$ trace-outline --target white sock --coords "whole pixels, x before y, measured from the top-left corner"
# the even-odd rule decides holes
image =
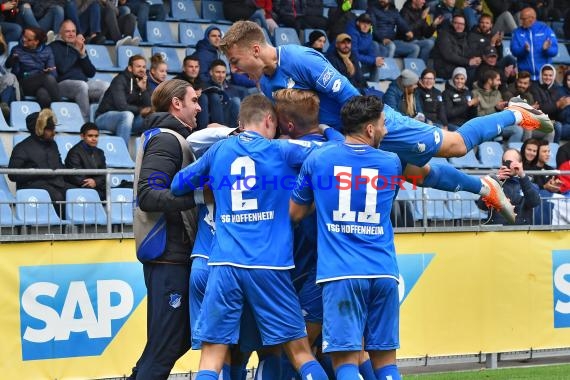
[[[483,196],[486,196],[490,194],[491,190],[487,182],[482,179],[481,180],[482,186],[480,191],[479,194]]]
[[[523,120],[523,118],[521,112],[517,110],[513,110],[511,109],[515,117],[515,123],[518,124]]]

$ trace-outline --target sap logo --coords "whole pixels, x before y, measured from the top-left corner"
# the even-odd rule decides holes
[[[400,273],[399,294],[400,304],[402,304],[426,269],[434,256],[434,254],[407,254],[403,255],[397,255],[397,260]]]
[[[20,310],[22,353],[23,360],[33,360],[100,355],[110,343],[146,294],[142,269],[140,263],[106,263],[102,264],[57,265],[25,267],[20,267]]]
[[[554,326],[556,328],[566,328],[570,327],[570,250],[557,250],[552,252],[553,275]]]

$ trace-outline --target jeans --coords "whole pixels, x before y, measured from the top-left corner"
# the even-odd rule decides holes
[[[2,31],[7,42],[15,41],[18,42],[22,34],[22,28],[19,24],[10,22],[0,22],[0,27]]]
[[[383,43],[378,43],[379,55],[383,57],[392,58],[394,57],[396,49],[396,45],[395,45],[393,40],[386,45],[382,44]],[[335,44],[331,44],[332,47]]]
[[[398,40],[394,40],[393,42],[395,46],[395,51],[394,56],[397,57],[414,58],[418,58],[420,51],[420,47],[416,44],[409,42]]]
[[[91,80],[87,82],[80,80],[74,80],[68,79],[58,83],[59,90],[61,94],[66,94],[65,96],[79,105],[84,121],[89,121],[90,106],[90,102],[93,98],[97,102],[110,84],[107,82]]]
[[[98,2],[93,2],[84,12],[79,15],[80,22],[81,24],[81,28],[85,34],[89,35],[101,32],[101,8]]]
[[[107,130],[112,132],[116,135],[124,139],[125,142],[128,146],[133,126],[133,122],[135,117],[133,113],[129,111],[109,111],[100,115],[95,119],[95,123],[100,129]]]
[[[52,102],[59,102],[61,99],[56,79],[53,75],[48,74],[41,72],[26,77],[22,79],[21,83],[24,95],[31,96],[35,96],[41,108],[48,108]]]
[[[146,25],[151,15],[156,20],[161,21],[165,20],[166,15],[164,9],[163,5],[151,5],[147,3],[140,0],[132,0],[127,2],[126,6],[127,5],[132,13],[136,15],[137,19],[139,33],[144,41],[147,41],[147,36]]]
[[[507,138],[509,143],[516,142],[522,142],[523,138],[523,129],[520,127],[516,125],[512,125],[508,126],[504,126],[502,134],[503,138]]]
[[[435,42],[435,40],[431,38],[427,39],[425,39],[415,40],[411,41],[412,44],[417,45],[420,49],[420,50],[418,58],[422,59],[427,65],[427,61],[428,62],[431,50],[433,49]]]

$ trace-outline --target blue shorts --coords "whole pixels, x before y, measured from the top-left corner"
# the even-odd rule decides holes
[[[375,278],[371,279],[350,279],[325,282],[323,288],[324,321],[323,326],[323,352],[361,351],[363,337],[365,342],[364,347],[367,351],[379,351],[390,350],[399,348],[399,301],[398,282],[392,278]]]
[[[209,268],[207,264],[208,259],[201,257],[195,257],[192,262],[190,277],[190,314],[191,332],[192,336],[191,341],[191,348],[195,350],[201,349],[201,342],[194,338],[194,329],[200,313],[204,296],[209,274]]]
[[[200,315],[195,330],[194,336],[201,341],[218,344],[237,344],[240,333],[240,322],[244,306],[250,304],[254,320],[259,330],[263,345],[275,345],[302,338],[306,336],[305,326],[297,296],[294,290],[288,270],[250,269],[223,265],[210,266],[210,273]]]
[[[380,145],[380,149],[396,153],[403,162],[421,167],[427,164],[440,150],[443,139],[443,130],[434,125],[430,125],[402,115],[385,105],[385,112],[387,133]]]
[[[322,291],[322,287],[316,284],[316,268],[313,268],[307,275],[299,279],[303,283],[294,283],[298,295],[304,319],[308,322],[318,323],[322,323],[323,317]]]

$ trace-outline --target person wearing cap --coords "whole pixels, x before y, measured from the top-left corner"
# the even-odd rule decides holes
[[[473,74],[469,79],[469,83],[472,88],[473,84],[481,79],[484,73],[489,70],[494,70],[500,73],[501,71],[498,65],[498,53],[496,47],[490,46],[485,47],[483,51],[481,64],[476,68]],[[501,76],[501,80],[503,80],[503,76]]]
[[[64,169],[59,150],[54,139],[57,120],[52,110],[47,108],[39,112],[30,113],[26,118],[26,126],[30,135],[15,146],[12,151],[9,161],[8,168],[19,169]],[[9,174],[8,178],[12,181],[16,183],[16,189],[43,189],[48,192],[52,201],[57,214],[62,218],[63,215],[61,204],[56,203],[65,201],[67,189],[75,187],[68,184],[62,175],[56,175],[52,176],[42,175]]]
[[[350,35],[352,42],[352,53],[358,63],[359,61],[363,72],[369,72],[370,74],[369,80],[375,82],[379,81],[380,73],[379,69],[384,63],[384,59],[380,54],[380,48],[378,43],[374,41],[371,33],[372,29],[372,19],[369,14],[363,13],[354,21],[347,24],[347,34]]]
[[[309,35],[308,40],[305,46],[312,48],[322,53],[323,53],[324,47],[326,43],[326,37],[325,33],[320,30],[313,30]]]
[[[478,98],[473,98],[471,91],[466,85],[467,75],[466,69],[462,67],[458,67],[453,71],[452,78],[446,82],[446,87],[442,94],[444,106],[448,122],[447,129],[451,131],[455,131],[465,123],[477,115],[477,110]]]
[[[425,121],[425,117],[420,103],[416,102],[414,92],[417,87],[419,79],[418,75],[410,69],[404,69],[396,80],[391,82],[383,98],[385,104],[404,115],[409,117],[416,118],[421,121]]]
[[[359,62],[356,57],[352,52],[352,41],[351,36],[346,33],[341,33],[336,38],[335,50],[326,55],[327,57],[334,68],[335,68],[343,75],[348,78],[351,83],[360,91],[363,91],[368,86],[362,74]]]

